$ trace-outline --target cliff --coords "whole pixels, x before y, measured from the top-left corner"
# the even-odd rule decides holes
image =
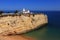
[[[22,14],[18,15],[0,15],[0,34],[4,35],[13,34],[19,34],[28,32],[41,26],[44,24],[48,23],[47,15],[43,14]]]

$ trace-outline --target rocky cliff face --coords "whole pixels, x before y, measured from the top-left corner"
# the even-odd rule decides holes
[[[27,16],[23,15],[13,16],[6,16],[0,17],[0,34],[4,35],[13,34],[19,34],[27,32],[32,30],[36,28],[38,28],[38,26],[40,26],[44,24],[48,23],[47,16],[48,15],[41,14],[37,14],[33,15],[34,14]]]

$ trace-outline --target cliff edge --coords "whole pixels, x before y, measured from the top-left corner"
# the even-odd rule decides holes
[[[19,15],[0,15],[0,34],[4,35],[15,34],[19,34],[23,33],[28,32],[39,27],[44,24],[48,23],[48,20],[47,15],[43,14],[23,14]]]

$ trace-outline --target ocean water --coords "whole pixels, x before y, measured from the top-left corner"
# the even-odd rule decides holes
[[[29,32],[23,35],[26,35],[37,39],[38,40],[60,40],[60,11],[31,11],[34,13],[43,13],[47,15],[48,17],[48,24],[44,26],[43,27],[33,31]],[[11,11],[10,10],[10,12],[11,12]]]

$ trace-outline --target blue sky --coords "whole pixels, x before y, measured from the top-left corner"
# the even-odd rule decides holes
[[[24,8],[32,10],[60,10],[60,0],[0,0],[0,10],[18,10]]]

